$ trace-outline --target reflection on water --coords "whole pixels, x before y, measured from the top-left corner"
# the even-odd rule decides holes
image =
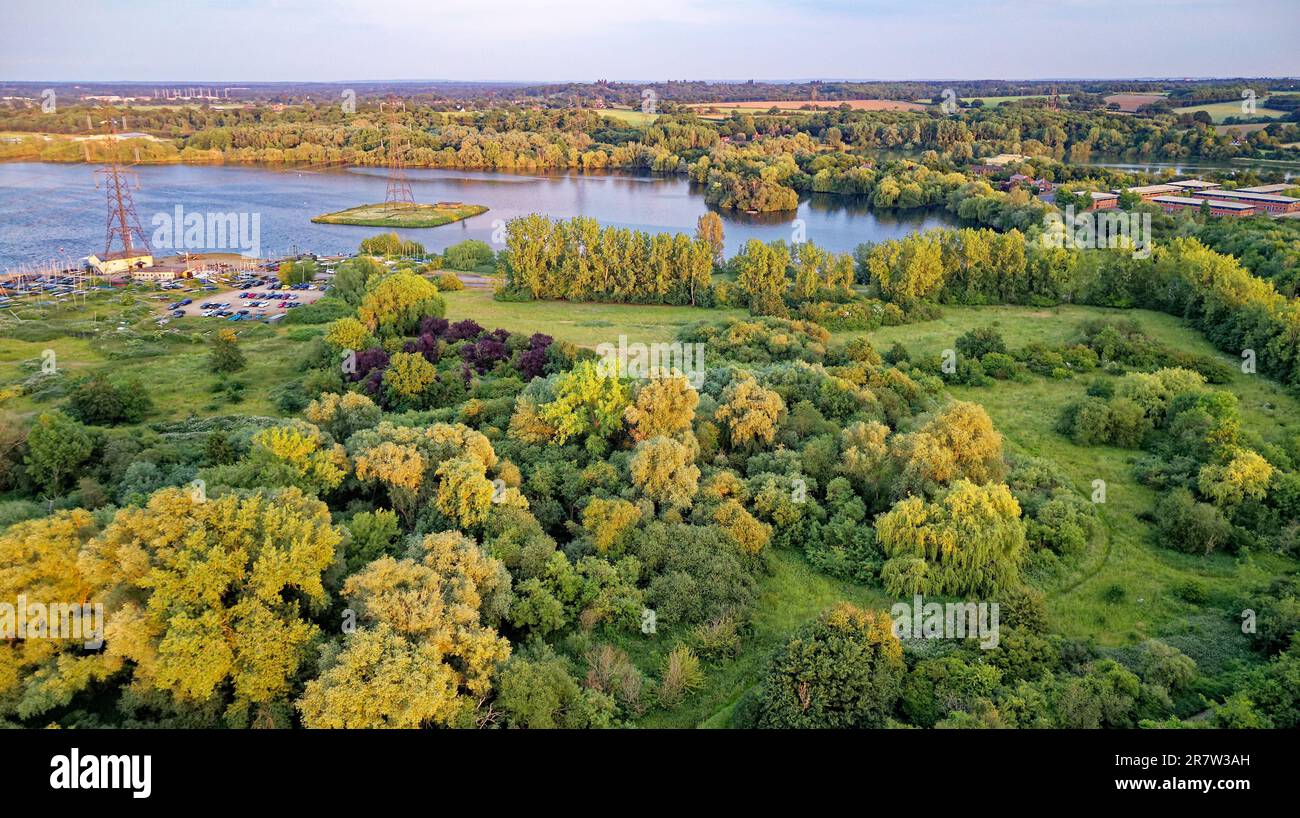
[[[386,171],[381,168],[340,168],[305,170],[250,166],[138,166],[140,187],[134,198],[146,237],[152,237],[154,216],[171,213],[180,205],[186,213],[260,213],[261,246],[264,256],[299,250],[330,254],[354,251],[361,239],[379,232],[378,228],[311,224],[313,216],[385,199]],[[499,173],[483,171],[411,169],[407,172],[417,202],[460,201],[488,206],[488,213],[438,228],[396,231],[436,251],[468,238],[491,242],[504,220],[535,212],[562,219],[585,214],[607,224],[653,232],[694,232],[697,218],[707,210],[701,187],[684,178],[625,173]],[[65,253],[74,259],[103,249],[106,211],[103,191],[95,191],[93,166],[31,163],[0,163],[0,266],[40,261]],[[872,214],[863,198],[816,194],[803,197],[795,213],[746,214],[721,211],[728,253],[735,252],[747,239],[792,240],[799,219],[806,239],[836,251],[849,251],[862,242],[895,238],[914,231],[956,223],[946,211]]]
[[[1217,162],[1205,160],[1190,160],[1173,162],[1143,161],[1134,162],[1118,160],[1094,159],[1083,164],[1115,169],[1128,172],[1159,173],[1170,169],[1175,175],[1191,175],[1209,171],[1225,173],[1250,169],[1259,172],[1272,172],[1281,173],[1284,179],[1288,181],[1300,175],[1300,167],[1293,163],[1281,164],[1244,160],[1240,162]]]

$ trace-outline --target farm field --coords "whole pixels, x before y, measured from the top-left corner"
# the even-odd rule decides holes
[[[1117,103],[1121,112],[1134,112],[1145,105],[1163,98],[1166,94],[1140,93],[1132,94],[1111,94],[1104,98],[1107,103]]]
[[[838,108],[843,105],[848,105],[851,110],[874,111],[884,110],[915,111],[924,110],[927,105],[900,100],[870,99],[851,100],[759,100],[732,102],[702,103],[693,104],[689,107],[708,113],[713,108],[720,112],[735,110],[766,111],[774,107],[784,112],[798,112],[809,106],[815,108]]]

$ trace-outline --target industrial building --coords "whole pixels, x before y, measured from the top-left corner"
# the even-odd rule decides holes
[[[1174,195],[1178,195],[1185,192],[1183,189],[1171,184],[1154,184],[1152,185],[1140,186],[1128,188],[1127,192],[1138,195],[1143,202],[1150,202],[1155,196]],[[1121,192],[1119,189],[1112,191],[1117,194]]]
[[[1274,194],[1242,190],[1215,190],[1208,193],[1200,194],[1203,198],[1241,202],[1251,204],[1259,213],[1278,214],[1300,212],[1300,199]]]
[[[1091,200],[1090,210],[1114,209],[1118,207],[1118,195],[1115,193],[1093,191],[1089,193]]]
[[[1209,207],[1211,215],[1220,216],[1247,216],[1255,214],[1255,208],[1252,204],[1241,202],[1224,201],[1206,198],[1196,198],[1188,196],[1166,195],[1152,197],[1151,203],[1158,205],[1168,213],[1172,213],[1184,210],[1199,210],[1203,204]]]
[[[1194,179],[1169,182],[1168,184],[1188,192],[1200,192],[1219,189],[1221,184],[1204,180]]]

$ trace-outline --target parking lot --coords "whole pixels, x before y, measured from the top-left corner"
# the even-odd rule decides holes
[[[201,291],[184,295],[161,305],[165,317],[208,317],[231,321],[250,320],[279,320],[274,318],[302,305],[312,303],[324,295],[319,282],[309,285],[284,286],[270,278],[235,285],[234,289],[225,289],[215,292]]]

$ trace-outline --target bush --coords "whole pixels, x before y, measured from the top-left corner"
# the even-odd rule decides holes
[[[1215,506],[1195,500],[1190,491],[1184,488],[1177,488],[1166,494],[1157,504],[1155,511],[1156,524],[1160,540],[1168,546],[1187,553],[1209,554],[1229,541],[1232,533],[1232,526]]]
[[[1005,343],[1000,333],[991,327],[973,329],[958,337],[955,343],[956,349],[962,356],[974,359],[981,359],[989,353],[1006,353]]]
[[[465,285],[458,276],[453,273],[444,272],[439,274],[434,280],[436,285],[441,292],[447,292],[460,291],[465,289]]]
[[[445,269],[472,272],[492,272],[495,268],[496,255],[489,244],[478,240],[466,240],[447,248],[443,255],[443,263]]]
[[[775,651],[761,690],[757,726],[769,728],[875,728],[884,726],[898,700],[905,671],[901,646],[892,629],[892,620],[883,612],[860,609],[848,603],[840,603],[803,628]]]
[[[112,384],[104,375],[96,374],[78,383],[72,390],[66,412],[84,424],[101,426],[140,422],[152,409],[153,405],[148,392],[142,382],[137,379],[120,384]]]

